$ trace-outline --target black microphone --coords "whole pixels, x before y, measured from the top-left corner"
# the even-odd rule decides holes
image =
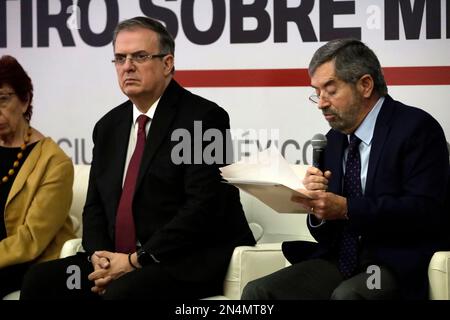
[[[324,150],[327,144],[327,139],[325,135],[321,134],[316,134],[312,137],[311,142],[313,149],[312,165],[317,168],[318,168],[323,171],[323,156]]]

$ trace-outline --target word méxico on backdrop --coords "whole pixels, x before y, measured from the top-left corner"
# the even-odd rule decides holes
[[[170,138],[173,143],[171,153],[171,157],[173,164],[177,165],[182,164],[222,164],[240,161],[246,159],[248,164],[254,161],[258,161],[258,154],[262,151],[273,147],[281,153],[289,162],[297,164],[309,164],[308,157],[311,152],[311,141],[300,142],[294,139],[280,140],[280,131],[276,129],[234,129],[223,131],[211,128],[204,130],[201,121],[195,121],[193,130],[181,129],[177,129],[173,131]],[[84,138],[61,138],[57,140],[58,145],[70,156],[75,164],[90,164],[91,155],[87,152],[92,149],[86,142]]]

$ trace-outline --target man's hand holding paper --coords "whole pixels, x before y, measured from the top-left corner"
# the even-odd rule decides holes
[[[295,197],[301,197],[308,198],[308,192],[302,184],[302,180],[305,175],[307,167],[300,165],[289,165],[276,148],[273,146],[256,154],[252,157],[247,158],[234,164],[221,168],[223,178],[240,189],[252,195],[279,213],[307,213],[308,211],[299,203],[292,200]]]

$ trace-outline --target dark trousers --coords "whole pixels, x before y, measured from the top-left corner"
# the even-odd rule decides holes
[[[321,259],[315,259],[298,263],[261,278],[248,283],[243,292],[242,297],[243,300],[327,300],[370,300],[395,299],[399,297],[399,290],[397,282],[392,273],[384,267],[380,266],[378,275],[372,271],[369,273],[363,272],[345,280],[339,271],[336,263]],[[379,276],[380,282],[372,281],[375,275]]]
[[[164,270],[163,266],[159,264],[150,265],[143,268],[125,274],[108,285],[103,296],[90,292],[95,283],[88,280],[88,276],[93,270],[92,264],[87,259],[87,255],[79,252],[77,255],[40,264],[32,267],[25,276],[21,293],[21,300],[59,299],[64,300],[71,299],[96,300],[103,299],[108,300],[137,299],[160,300],[187,299],[196,299],[221,294],[223,282],[215,284],[203,282],[186,282],[176,279]],[[75,269],[80,271],[80,280],[77,284],[76,273]]]
[[[20,290],[22,283],[23,278],[31,263],[25,263],[23,264],[19,264],[10,266],[0,269],[0,300],[5,296],[10,293],[15,291]]]

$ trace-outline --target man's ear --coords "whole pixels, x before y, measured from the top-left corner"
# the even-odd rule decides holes
[[[169,54],[163,58],[164,60],[164,71],[165,75],[170,75],[168,74],[172,73],[174,66],[174,59],[173,55]]]
[[[374,87],[374,81],[371,75],[367,74],[364,74],[358,81],[358,90],[360,91],[364,98],[369,98],[372,94]]]

